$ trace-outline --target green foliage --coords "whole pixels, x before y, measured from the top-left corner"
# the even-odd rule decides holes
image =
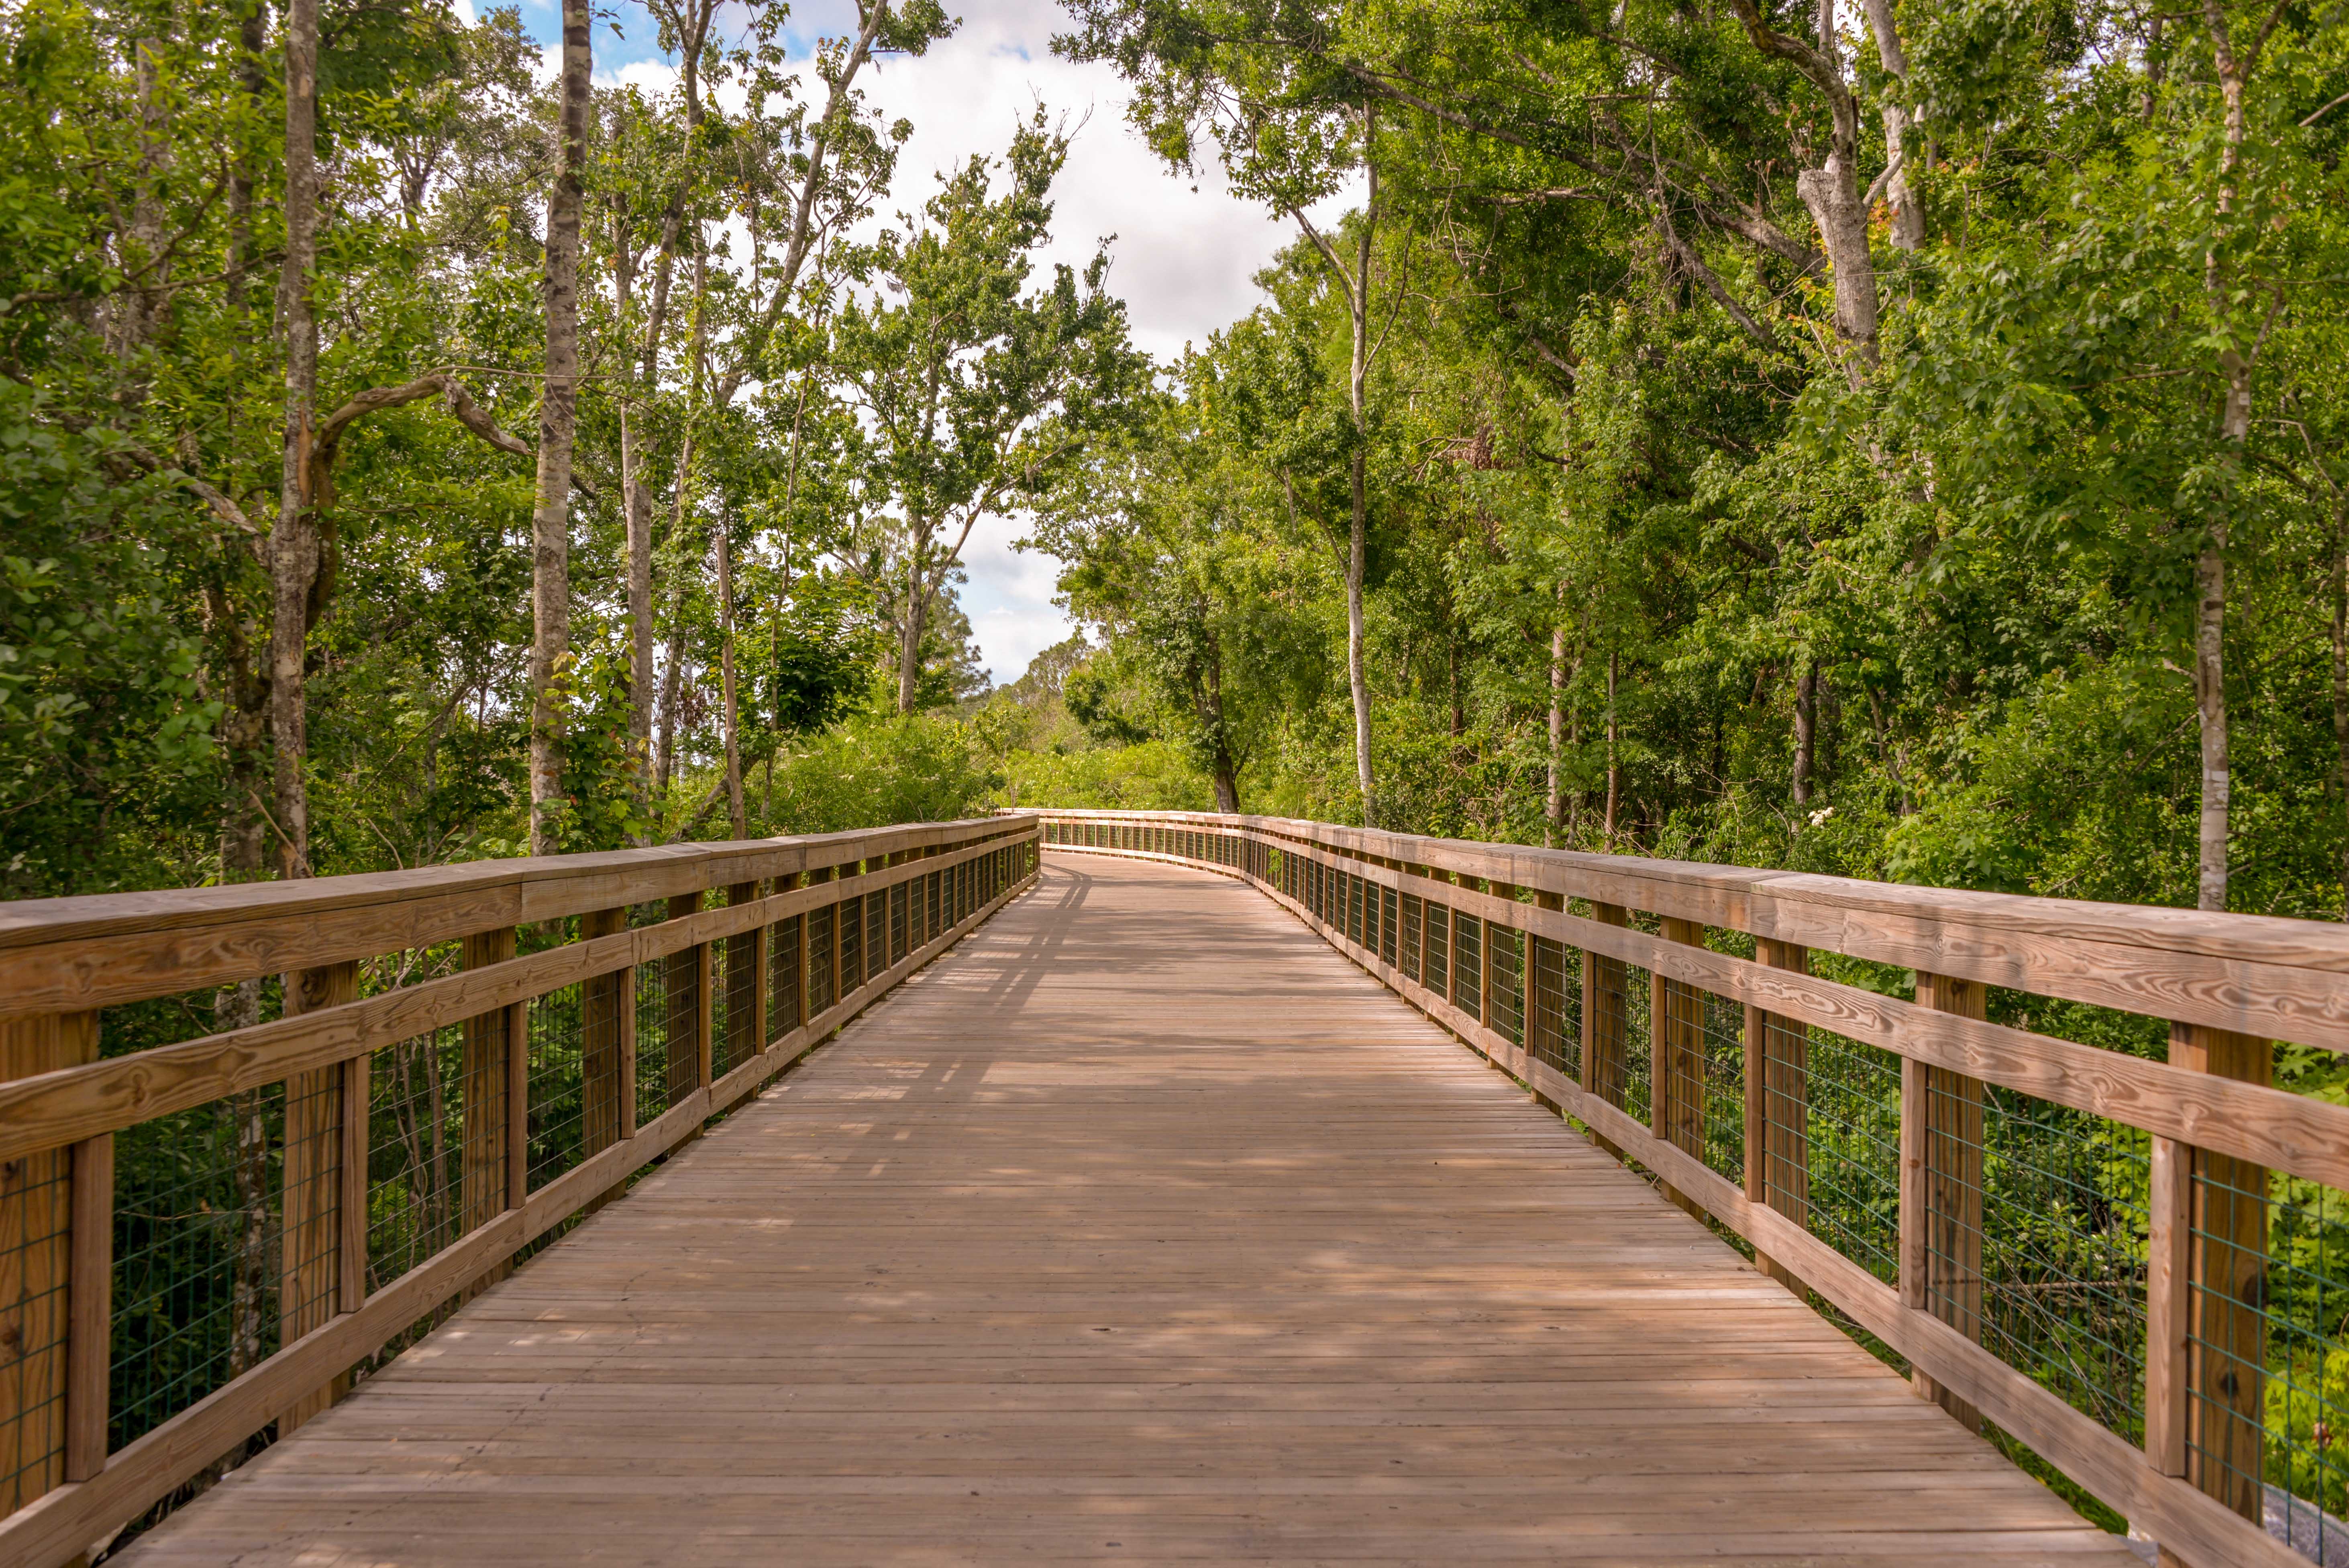
[[[905,716],[862,714],[819,734],[803,738],[778,758],[770,786],[754,781],[762,831],[776,833],[821,833],[902,822],[952,820],[985,814],[999,779],[975,748],[969,725],[949,715],[927,712]]]

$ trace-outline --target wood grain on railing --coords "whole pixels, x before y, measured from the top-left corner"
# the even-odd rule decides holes
[[[2349,1052],[2349,930],[2316,923],[1897,886],[1823,877],[1432,839],[1281,819],[1044,810],[1045,845],[1196,863],[1251,883],[1665,1189],[1751,1245],[1758,1266],[1797,1292],[1814,1292],[1909,1364],[1918,1391],[1971,1426],[1992,1421],[2159,1542],[2167,1561],[2207,1568],[2304,1561],[2260,1526],[2271,1417],[2268,1387],[2271,1175],[2349,1191],[2349,1108],[2270,1087],[2272,1040]],[[2146,1133],[2143,1261],[2134,1280],[2054,1282],[2060,1289],[2134,1291],[2145,1327],[2140,1384],[2100,1390],[2115,1409],[2142,1411],[2142,1434],[2107,1425],[2006,1360],[1985,1341],[1986,1118],[1993,1091]],[[1816,1224],[1813,1030],[1899,1058],[1897,1282],[1838,1250]],[[2170,1022],[2173,1044],[2164,1061],[1990,1021],[1990,986]],[[1741,1005],[1742,1153],[1728,1175],[1706,1161],[1704,996]],[[1540,983],[1552,951],[1581,967],[1578,1073],[1560,1071],[1565,1044]],[[1820,954],[1913,971],[1914,1001],[1813,974]],[[1398,894],[1395,949],[1357,914],[1381,888]],[[1630,968],[1648,971],[1648,1039],[1635,1042],[1628,986]],[[2324,1364],[2349,1359],[2349,1325],[2323,1324]],[[1626,1113],[1635,1058],[1649,1068],[1645,1119]],[[1715,949],[1714,932],[1752,937],[1753,959]],[[1494,956],[1521,940],[1524,959],[1514,977]]]
[[[1038,821],[1014,815],[802,838],[440,868],[380,875],[0,905],[0,1561],[41,1568],[72,1560],[272,1424],[282,1438],[347,1389],[354,1368],[433,1311],[502,1276],[517,1253],[617,1190],[979,923],[1033,879]],[[273,1285],[277,1347],[109,1453],[108,1413],[117,1133],[278,1084],[284,1086]],[[456,1030],[452,1243],[369,1289],[370,1063],[377,1049]],[[102,1010],[283,973],[285,1003],[279,1018],[181,1043],[102,1057]],[[576,988],[576,1161],[533,1177],[533,1013]],[[636,981],[651,965],[681,1002],[668,1029],[665,1108],[639,1123]],[[866,963],[811,998],[805,927],[819,910],[834,924],[854,909],[880,934]],[[362,963],[449,942],[461,948],[452,973],[360,995]],[[669,918],[632,929],[630,910],[663,904]],[[521,931],[554,944],[517,954]],[[788,965],[771,959],[780,931],[789,944]]]

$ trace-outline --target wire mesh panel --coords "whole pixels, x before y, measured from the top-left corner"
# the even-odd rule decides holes
[[[502,1011],[472,1025],[450,1027],[380,1048],[372,1055],[369,1074],[367,1289],[389,1283],[503,1209],[506,1197],[504,1113],[506,1091],[504,1015]]]
[[[709,948],[698,944],[678,949],[661,961],[667,971],[664,989],[667,1004],[665,1031],[667,1104],[676,1105],[690,1095],[699,1083],[704,1025],[716,1025],[716,994],[704,1000],[705,977],[714,958]]]
[[[943,894],[946,877],[944,872],[933,871],[925,880],[925,892],[926,911],[926,942],[934,941],[943,934],[950,923],[946,919]]]
[[[1526,985],[1526,1044],[1533,1056],[1571,1079],[1579,1079],[1581,1066],[1581,952],[1539,936],[1526,938],[1529,959]]]
[[[910,951],[910,884],[900,881],[888,889],[888,952],[890,965],[901,962]]]
[[[805,916],[795,914],[771,923],[769,929],[770,983],[770,1042],[789,1034],[802,1022],[801,951]]]
[[[117,1133],[111,1346],[109,1447],[118,1449],[159,1426],[274,1352],[280,1342],[283,1087],[280,1083],[138,1124]],[[64,1233],[64,1203],[65,1161],[26,1194],[40,1201],[37,1224],[5,1242],[16,1249]],[[23,1455],[37,1458],[40,1445],[19,1440],[14,1479],[19,1488],[43,1472],[27,1469]],[[63,1345],[62,1295],[52,1343]],[[33,1414],[48,1408],[47,1399],[27,1399]],[[18,1321],[46,1325],[47,1314]]]
[[[527,1186],[533,1191],[581,1163],[585,1148],[585,1016],[581,985],[574,985],[534,999],[529,1006],[527,1082],[529,1086]]]
[[[1453,912],[1450,998],[1454,1006],[1474,1016],[1481,1014],[1480,989],[1482,982],[1482,921],[1463,912]]]
[[[726,1026],[719,1035],[719,1073],[730,1073],[757,1054],[766,1043],[759,1039],[759,932],[743,932],[726,940]]]
[[[811,1019],[817,1017],[835,1005],[837,998],[835,988],[836,954],[835,932],[838,910],[829,903],[809,911],[804,917],[808,945],[808,1007]]]
[[[1358,947],[1364,943],[1364,882],[1353,872],[1342,872],[1346,934]]]
[[[1741,1005],[1681,982],[1666,979],[1658,983],[1667,1013],[1661,1022],[1661,1055],[1666,1075],[1660,1101],[1665,1108],[1663,1137],[1732,1182],[1742,1182],[1744,1173],[1744,1009]]]
[[[1774,1067],[1783,1074],[1793,1061],[1801,1096],[1775,1091],[1764,1097],[1772,1146],[1770,1205],[1803,1220],[1807,1229],[1889,1284],[1899,1276],[1899,1058],[1889,1052],[1816,1027],[1804,1032],[1800,1053],[1784,1052]],[[1800,1129],[1786,1123],[1799,1107]],[[1799,1153],[1798,1171],[1785,1156]],[[1775,1028],[1800,1028],[1773,1021]]]
[[[670,1006],[667,991],[668,965],[663,959],[638,966],[635,994],[636,1020],[636,1120],[639,1126],[648,1125],[671,1106],[668,1035]]]
[[[1523,934],[1513,928],[1487,923],[1485,927],[1486,961],[1491,972],[1487,982],[1488,1025],[1516,1046],[1524,1044],[1524,1006],[1522,995]]]
[[[2323,1563],[2349,1542],[2349,1456],[2341,1451],[2349,1429],[2349,1198],[2332,1189],[2276,1173],[2240,1160],[2199,1150],[2194,1156],[2189,1336],[2187,1459],[2189,1480],[2248,1519],[2282,1517],[2300,1550]]]
[[[862,985],[864,969],[864,898],[861,895],[853,895],[838,903],[837,911],[842,1000]]]
[[[1417,983],[1421,976],[1424,903],[1419,897],[1405,893],[1400,897],[1400,934],[1398,943],[1399,966],[1404,975]]]
[[[719,993],[723,999],[715,1037],[714,1073],[719,1077],[750,1060],[761,1047],[757,1026],[757,935],[751,931],[730,937],[721,944],[722,983]]]
[[[1396,965],[1398,956],[1398,943],[1397,925],[1399,902],[1396,889],[1383,886],[1380,891],[1381,903],[1380,934],[1380,957],[1389,965]]]
[[[1423,904],[1423,947],[1422,951],[1423,984],[1429,992],[1440,997],[1450,996],[1450,959],[1452,913],[1447,906],[1427,900]]]
[[[1936,1127],[1977,1126],[1982,1146],[1971,1161],[1934,1160],[1937,1171],[1977,1172],[1982,1185],[1952,1208],[1981,1219],[1971,1236],[1953,1236],[1944,1224],[1927,1224],[1929,1305],[1943,1317],[2109,1429],[2139,1442],[2143,1439],[2146,1326],[2142,1270],[2148,1232],[2149,1139],[2142,1132],[2002,1088],[1976,1087],[1963,1096],[1974,1101],[1971,1116],[1952,1116],[1946,1102],[1930,1117]],[[1928,1094],[1945,1102],[1951,1097],[1953,1075],[1936,1073]],[[1964,1279],[1970,1264],[1979,1276],[1970,1288]]]
[[[865,978],[871,979],[885,972],[890,964],[886,924],[889,902],[877,892],[865,898],[866,928],[864,934],[864,950],[866,960]]]

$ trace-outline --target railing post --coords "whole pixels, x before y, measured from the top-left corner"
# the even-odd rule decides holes
[[[523,1122],[527,1145],[526,1010],[517,1026],[514,1007],[506,1007],[466,1020],[461,1032],[460,1076],[462,1124],[460,1173],[459,1231],[467,1233],[489,1222],[511,1204],[513,1123]],[[506,961],[516,956],[517,931],[510,926],[465,937],[460,962],[469,972]],[[523,1097],[518,1104],[513,1094],[513,1057],[524,1056]],[[492,1271],[466,1293],[468,1297],[504,1276],[504,1267]]]
[[[1704,1157],[1707,1066],[1702,1024],[1703,994],[1651,968],[1650,973],[1651,1128],[1655,1136],[1702,1162]],[[1702,948],[1704,944],[1705,928],[1699,923],[1665,915],[1659,922],[1662,940]],[[1702,1207],[1668,1182],[1662,1188],[1665,1197],[1692,1214],[1702,1217]]]
[[[1982,1277],[1983,1090],[1981,1081],[1904,1057],[1902,1066],[1900,1141],[1899,1287],[1902,1305],[1929,1313],[1976,1341],[1982,1337]],[[1919,1006],[1975,1019],[1986,1017],[1986,994],[1978,983],[1919,971],[1916,997]],[[1919,1396],[1938,1403],[1969,1430],[1980,1429],[1981,1412],[1920,1370],[1911,1376]]]
[[[70,1255],[67,1296],[67,1324],[63,1480],[70,1482],[91,1480],[103,1470],[108,1457],[110,1403],[114,1193],[114,1137],[109,1132],[79,1141],[71,1150]]]
[[[280,1313],[282,1344],[289,1344],[325,1325],[341,1307],[341,1274],[345,1257],[341,1173],[346,1075],[340,1065],[291,1075],[285,1081],[282,1181]],[[357,999],[357,964],[345,961],[291,973],[285,981],[285,1013],[307,1014]],[[329,1407],[344,1383],[340,1377],[296,1399],[279,1414],[278,1433],[282,1439]]]
[[[2266,1296],[2270,1251],[2269,1171],[2240,1158],[2156,1138],[2148,1308],[2147,1443],[2155,1469],[2178,1475],[2255,1524],[2263,1515],[2266,1368]],[[2169,1060],[2176,1066],[2266,1087],[2272,1079],[2273,1047],[2267,1039],[2200,1026],[2172,1025]]]
[[[1749,1004],[1744,1011],[1744,1196],[1805,1224],[1808,1217],[1807,1034],[1806,1027]],[[1758,936],[1754,942],[1758,965],[1807,974],[1808,950],[1793,944]],[[1801,1296],[1806,1289],[1792,1272],[1757,1247],[1754,1261],[1762,1272]]]
[[[632,990],[625,969],[589,978],[583,986],[582,1154],[589,1157],[617,1142],[623,1135],[622,1098],[634,1085],[622,1075],[623,1003]],[[578,932],[583,942],[616,934],[627,929],[628,910],[619,907],[581,914]]]
[[[77,1178],[78,1148],[57,1148],[0,1163],[0,1513],[23,1506],[67,1480],[76,1457],[74,1397],[84,1386],[84,1360],[94,1349],[103,1363],[105,1346],[78,1346],[81,1303],[73,1295],[84,1253],[98,1241],[77,1228],[83,1190]],[[0,1021],[0,1080],[29,1077],[98,1059],[98,1014],[81,1012]],[[111,1256],[110,1204],[104,1244]]]

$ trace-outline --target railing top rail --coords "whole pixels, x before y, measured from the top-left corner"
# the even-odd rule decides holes
[[[2130,1012],[2349,1052],[2349,926],[2309,920],[1935,888],[1806,873],[1453,840],[1281,818],[1195,812],[1038,810],[1046,819],[1173,822],[1251,831],[1697,922],[1811,948]]]
[[[524,924],[917,849],[956,846],[1018,830],[1033,814],[1017,811],[982,818],[761,840],[672,845],[601,853],[486,861],[348,876],[0,903],[0,1017],[90,1008],[229,983],[254,975],[428,944],[501,926]]]

